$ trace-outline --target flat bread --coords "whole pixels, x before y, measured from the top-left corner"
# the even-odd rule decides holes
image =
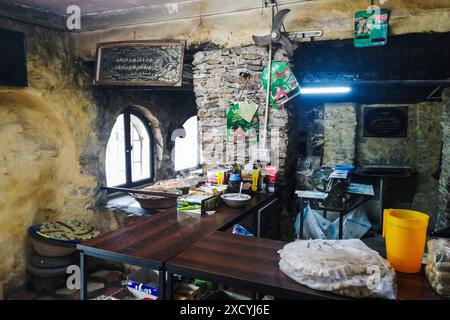
[[[284,246],[279,252],[281,258],[279,264],[281,271],[294,280],[302,284],[317,290],[329,291],[353,297],[382,297],[395,298],[396,293],[395,278],[395,273],[389,263],[376,252],[367,247],[363,242],[358,239],[348,240],[311,240],[295,241]]]

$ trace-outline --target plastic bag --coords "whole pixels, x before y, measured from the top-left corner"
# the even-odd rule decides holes
[[[371,229],[371,224],[365,211],[361,208],[358,208],[344,215],[343,226],[343,230],[342,239],[359,239]],[[329,237],[329,239],[337,239],[339,231],[339,218],[332,222],[332,227],[334,230],[334,237]]]
[[[254,237],[254,235],[242,226],[238,224],[235,224],[233,227],[232,233],[238,235],[246,236],[249,237]]]
[[[311,288],[356,298],[380,298],[395,299],[397,290],[395,278],[395,272],[387,260],[383,259],[377,252],[369,248],[360,239],[352,239],[348,240],[298,240],[288,244],[278,251],[281,257],[279,264],[281,271],[295,281]]]
[[[335,237],[335,231],[333,227],[331,222],[325,218],[316,211],[311,209],[311,208],[308,204],[303,211],[303,238],[308,239],[326,239]],[[295,232],[299,238],[300,232],[300,212],[297,216],[295,224]]]
[[[337,239],[339,231],[339,218],[332,222],[325,218],[317,211],[311,209],[309,205],[304,208],[303,215],[304,220],[303,237],[305,239]],[[342,239],[353,239],[360,238],[371,229],[371,224],[365,211],[361,208],[358,208],[344,215],[343,228],[343,235]],[[299,212],[295,224],[295,230],[298,237],[300,233],[300,214]]]
[[[427,242],[428,250],[427,264],[425,269],[425,273],[428,280],[432,288],[439,294],[446,297],[450,297],[450,239],[432,239]]]

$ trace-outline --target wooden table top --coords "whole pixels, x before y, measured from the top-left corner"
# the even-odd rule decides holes
[[[254,194],[248,206],[241,208],[231,208],[224,205],[219,206],[214,214],[195,217],[185,213],[178,213],[175,208],[147,217],[143,217],[130,225],[104,234],[94,239],[83,242],[76,247],[89,255],[102,254],[108,254],[121,259],[130,259],[160,265],[189,247],[199,240],[220,228],[229,226],[253,211],[276,199],[277,194]]]
[[[258,287],[263,290],[269,288],[271,292],[278,292],[281,297],[293,298],[332,299],[348,299],[348,298],[309,288],[298,283],[283,274],[279,268],[279,256],[277,251],[284,246],[285,242],[239,236],[223,232],[214,232],[167,262],[166,267],[169,272],[190,272],[194,274],[208,275],[217,279],[232,279],[245,288],[253,288]],[[397,273],[398,294],[396,299],[403,300],[427,300],[442,299],[433,290],[428,283],[423,273],[413,274]]]
[[[252,289],[258,288],[263,292],[270,294],[276,293],[278,297],[310,299],[346,299],[337,295],[315,290],[299,284],[282,273],[279,267],[279,256],[277,251],[284,246],[286,242],[233,235],[229,233],[217,231],[204,238],[166,263],[167,272],[186,272],[201,275],[207,275],[217,279],[228,280],[236,282],[243,288]]]
[[[441,300],[445,299],[434,292],[427,280],[423,270],[419,273],[410,274],[397,272],[397,285],[398,289],[397,298],[399,300]]]

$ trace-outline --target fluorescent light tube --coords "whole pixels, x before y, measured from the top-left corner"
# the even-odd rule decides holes
[[[301,94],[327,94],[344,93],[348,93],[352,90],[351,89],[350,87],[311,87],[307,88],[301,88],[300,90]]]

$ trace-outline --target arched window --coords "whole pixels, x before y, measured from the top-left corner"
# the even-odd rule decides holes
[[[199,163],[200,159],[199,152],[199,148],[198,129],[197,116],[193,116],[186,121],[183,125],[185,131],[185,135],[183,138],[177,137],[175,139],[175,170],[177,171],[196,167]]]
[[[105,165],[107,185],[108,187],[117,186],[122,186],[131,187],[147,183],[153,181],[153,144],[151,132],[145,120],[139,113],[135,112],[130,108],[127,108],[117,119],[112,130],[107,146],[106,153],[106,161]]]

